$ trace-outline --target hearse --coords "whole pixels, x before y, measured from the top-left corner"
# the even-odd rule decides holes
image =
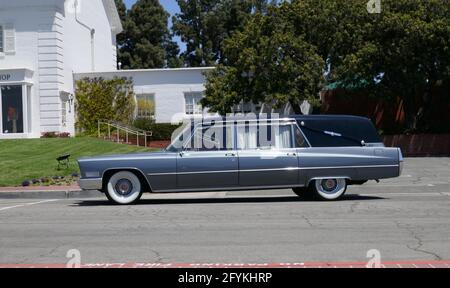
[[[319,200],[338,200],[345,194],[348,185],[361,185],[368,181],[397,177],[402,173],[403,157],[400,149],[385,147],[370,119],[354,116],[330,115],[312,115],[307,116],[273,117],[247,117],[207,118],[188,122],[178,130],[178,134],[167,148],[158,152],[90,157],[78,159],[81,175],[79,182],[80,187],[85,190],[98,190],[104,193],[109,200],[117,204],[132,204],[139,200],[143,192],[158,193],[252,190],[290,188],[300,197],[312,197]]]

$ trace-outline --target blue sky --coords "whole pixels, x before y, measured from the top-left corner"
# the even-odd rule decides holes
[[[177,0],[159,0],[160,3],[166,10],[168,12],[172,15],[179,12],[179,7],[176,1]],[[179,46],[181,51],[183,51],[187,48],[185,48],[185,44],[180,41],[182,40],[178,37],[177,36],[174,40],[177,42]],[[124,2],[129,9],[136,1],[137,0],[124,0]],[[170,23],[171,26],[171,19],[169,19]]]

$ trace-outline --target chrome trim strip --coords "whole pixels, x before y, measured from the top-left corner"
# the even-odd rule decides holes
[[[146,175],[151,176],[156,176],[173,175],[179,175],[184,174],[182,175],[197,174],[201,174],[220,173],[235,173],[240,171],[238,170],[223,170],[221,171],[204,171],[186,172],[176,172],[158,173],[150,173]]]
[[[251,190],[257,190],[261,189],[262,190],[279,189],[288,188],[301,187],[305,187],[305,185],[299,184],[291,184],[291,185],[269,186],[242,186],[226,187],[204,188],[194,188],[180,189],[160,190],[156,190],[153,192],[160,193],[166,193],[187,192],[200,192],[221,191],[230,191]]]
[[[288,171],[299,170],[299,168],[297,167],[289,167],[285,168],[281,168],[261,169],[256,169],[236,170],[228,170],[208,171],[204,171],[184,172],[177,172],[157,173],[150,173],[146,175],[153,176],[176,175],[180,175],[201,174],[222,173],[228,173],[249,172],[270,171],[278,171],[283,170]]]
[[[317,167],[291,167],[281,168],[259,169],[232,170],[210,171],[205,171],[183,172],[178,172],[156,173],[148,173],[147,176],[155,176],[176,175],[181,175],[200,174],[223,173],[251,172],[278,171],[282,170],[286,171],[303,170],[329,169],[342,169],[365,168],[379,168],[396,167],[400,166],[397,163],[392,165],[377,165],[355,166],[339,166]]]
[[[395,164],[391,165],[371,165],[353,166],[337,166],[319,167],[301,167],[298,169],[302,170],[306,170],[325,169],[337,169],[356,168],[381,168],[394,167],[398,167],[398,164]]]
[[[95,157],[84,159],[81,160],[84,162],[91,162],[96,161],[94,162],[109,161],[115,160],[117,161],[136,160],[144,160],[163,159],[167,159],[167,156],[155,156],[149,155],[148,157],[144,156],[134,156],[131,154],[123,154],[122,153],[123,157],[115,159],[114,158],[110,158],[96,159]],[[176,152],[164,152],[168,154],[173,154],[175,157]],[[150,154],[153,152],[143,152],[143,154]],[[137,168],[132,168],[135,169]]]

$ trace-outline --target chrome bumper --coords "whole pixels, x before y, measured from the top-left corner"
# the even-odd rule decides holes
[[[91,178],[87,179],[79,179],[78,182],[79,185],[82,190],[101,190],[102,188],[102,178]]]
[[[399,154],[399,177],[402,174],[404,166],[404,160],[403,155],[400,148],[398,148]]]

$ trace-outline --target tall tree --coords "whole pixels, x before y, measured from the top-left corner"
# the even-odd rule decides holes
[[[114,77],[113,79],[93,78],[86,78],[76,81],[76,102],[77,120],[76,127],[81,130],[91,134],[96,133],[98,126],[98,121],[104,119],[122,122],[128,124],[133,120],[135,108],[135,98],[133,90],[133,79]]]
[[[399,97],[402,101],[406,119],[406,130],[411,132],[420,131],[426,131],[430,129],[427,119],[431,114],[431,94],[434,87],[442,85],[448,86],[450,78],[450,3],[446,0],[430,0],[426,1],[406,0],[383,0],[381,13],[377,14],[364,13],[365,6],[353,0],[355,5],[348,7],[352,17],[340,17],[340,22],[335,29],[346,32],[346,38],[342,37],[337,43],[333,58],[335,63],[334,78],[340,81],[343,85],[354,86],[360,83],[364,83],[362,90],[375,97],[389,99]],[[450,108],[450,100],[447,95],[446,103]]]
[[[236,29],[241,29],[252,13],[266,11],[269,0],[177,0],[181,12],[173,17],[173,29],[176,35],[181,36],[182,41],[186,43],[187,48],[183,55],[187,66],[210,66],[222,61],[222,52],[223,40],[231,35]]]
[[[208,75],[208,79],[205,104],[218,111],[228,110],[227,106],[243,101],[264,102],[275,100],[280,104],[305,99],[308,94],[313,97],[321,88],[330,83],[337,83],[344,87],[358,87],[359,91],[375,97],[387,99],[399,97],[403,102],[407,123],[407,128],[411,131],[428,131],[427,117],[430,113],[431,93],[435,86],[449,87],[450,77],[450,6],[448,0],[431,0],[427,1],[407,0],[383,0],[381,13],[369,14],[366,8],[367,1],[355,0],[292,0],[273,8],[264,16],[258,16],[248,23],[243,32],[235,33],[226,42],[222,59],[225,65]],[[318,65],[322,65],[322,80],[317,72]],[[450,105],[450,99],[446,99],[446,105]]]
[[[232,37],[226,40],[224,48],[226,65],[219,65],[217,69],[207,75],[206,96],[203,100],[203,104],[209,107],[211,111],[216,111],[222,114],[229,113],[233,105],[241,102],[266,103],[273,103],[275,107],[290,103],[296,113],[301,114],[300,103],[304,100],[316,101],[323,79],[323,70],[324,64],[322,58],[318,55],[316,47],[305,41],[305,36],[295,34],[295,27],[290,22],[282,21],[282,17],[278,14],[281,10],[275,8],[266,16],[258,14],[249,21],[242,32],[235,32]]]
[[[121,0],[116,0],[116,4],[119,9],[119,14],[123,23],[124,31],[118,38],[118,57],[123,69],[140,69],[170,67],[177,66],[177,59],[179,51],[177,44],[172,41],[172,36],[168,27],[168,19],[169,15],[160,4],[158,0],[138,0],[129,11],[123,12],[124,6]]]

